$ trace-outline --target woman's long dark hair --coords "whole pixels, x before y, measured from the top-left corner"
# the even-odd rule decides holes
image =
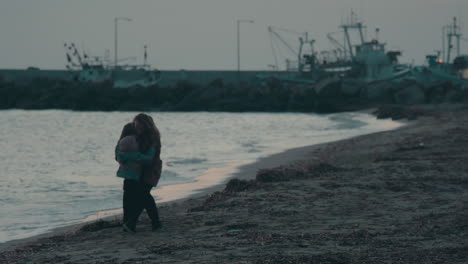
[[[161,144],[160,137],[160,133],[155,124],[151,116],[141,113],[134,117],[134,121],[138,121],[142,125],[143,129],[141,134],[137,135],[137,140],[139,147],[140,152],[145,152],[151,147],[155,147],[158,154],[159,150],[160,152]]]

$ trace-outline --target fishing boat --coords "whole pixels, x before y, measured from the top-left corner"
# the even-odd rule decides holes
[[[430,54],[426,56],[426,65],[414,68],[412,73],[413,79],[423,83],[428,83],[434,81],[448,81],[460,85],[466,89],[468,89],[468,55],[461,54],[461,41],[468,41],[468,40],[463,38],[460,25],[456,22],[458,18],[454,17],[452,23],[443,27],[442,28],[442,50],[436,51],[436,54]]]
[[[66,51],[67,63],[66,67],[75,81],[83,82],[98,83],[108,82],[112,84],[114,88],[126,88],[135,86],[148,87],[157,84],[161,78],[161,74],[159,70],[153,69],[146,63],[147,59],[147,51],[145,45],[144,59],[145,63],[141,65],[120,65],[112,64],[108,58],[108,56],[101,57],[95,56],[90,56],[84,52],[80,52],[74,43],[69,44],[65,43],[64,46]]]
[[[385,47],[387,43],[381,43],[378,39],[378,34],[381,30],[376,28],[376,35],[374,39],[366,42],[364,31],[366,27],[353,11],[351,17],[339,27],[341,31],[327,34],[328,39],[334,47],[332,50],[326,50],[319,52],[315,51],[314,46],[315,40],[310,40],[307,33],[302,33],[299,39],[299,49],[292,49],[292,45],[288,44],[273,27],[269,27],[271,39],[277,39],[293,53],[297,56],[297,60],[286,59],[286,71],[296,73],[293,77],[278,76],[278,78],[286,82],[300,82],[315,83],[325,78],[335,77],[352,78],[369,83],[378,81],[402,78],[411,72],[410,67],[406,65],[399,64],[398,57],[402,54],[399,50],[391,51],[386,51]],[[275,61],[274,69],[279,69],[278,61],[274,46],[272,45]],[[357,34],[358,43],[352,43],[352,34]],[[303,48],[306,43],[310,47],[308,53],[305,53]],[[338,40],[336,36],[338,32],[341,36],[342,40]]]

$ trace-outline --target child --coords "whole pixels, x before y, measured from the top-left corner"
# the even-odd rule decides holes
[[[119,141],[116,150],[116,157],[120,154],[124,154],[135,153],[139,152],[139,148],[138,144],[136,140],[136,131],[132,123],[127,123],[124,127]],[[126,161],[122,162],[119,162],[120,166],[117,172],[117,176],[126,179],[134,180],[139,181],[142,173],[142,165],[136,162],[132,161]]]

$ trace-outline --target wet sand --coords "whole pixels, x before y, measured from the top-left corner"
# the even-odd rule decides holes
[[[245,166],[221,191],[167,204],[159,207],[164,229],[151,233],[148,220],[145,215],[137,227],[137,234],[123,233],[118,220],[103,220],[52,236],[18,242],[2,249],[0,263],[468,263],[468,107],[383,109],[378,115],[417,119],[409,125],[396,130],[361,136],[346,140],[293,150],[264,159],[252,165]]]

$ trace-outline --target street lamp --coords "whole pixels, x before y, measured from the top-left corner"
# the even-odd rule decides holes
[[[114,66],[117,67],[118,61],[118,50],[117,52],[118,46],[118,21],[121,20],[129,22],[133,20],[131,18],[123,17],[115,17],[114,19],[115,35],[114,33],[115,38],[114,49],[114,60],[115,58]]]
[[[238,77],[239,79],[240,71],[240,24],[243,23],[254,23],[254,20],[237,20],[237,65]]]

